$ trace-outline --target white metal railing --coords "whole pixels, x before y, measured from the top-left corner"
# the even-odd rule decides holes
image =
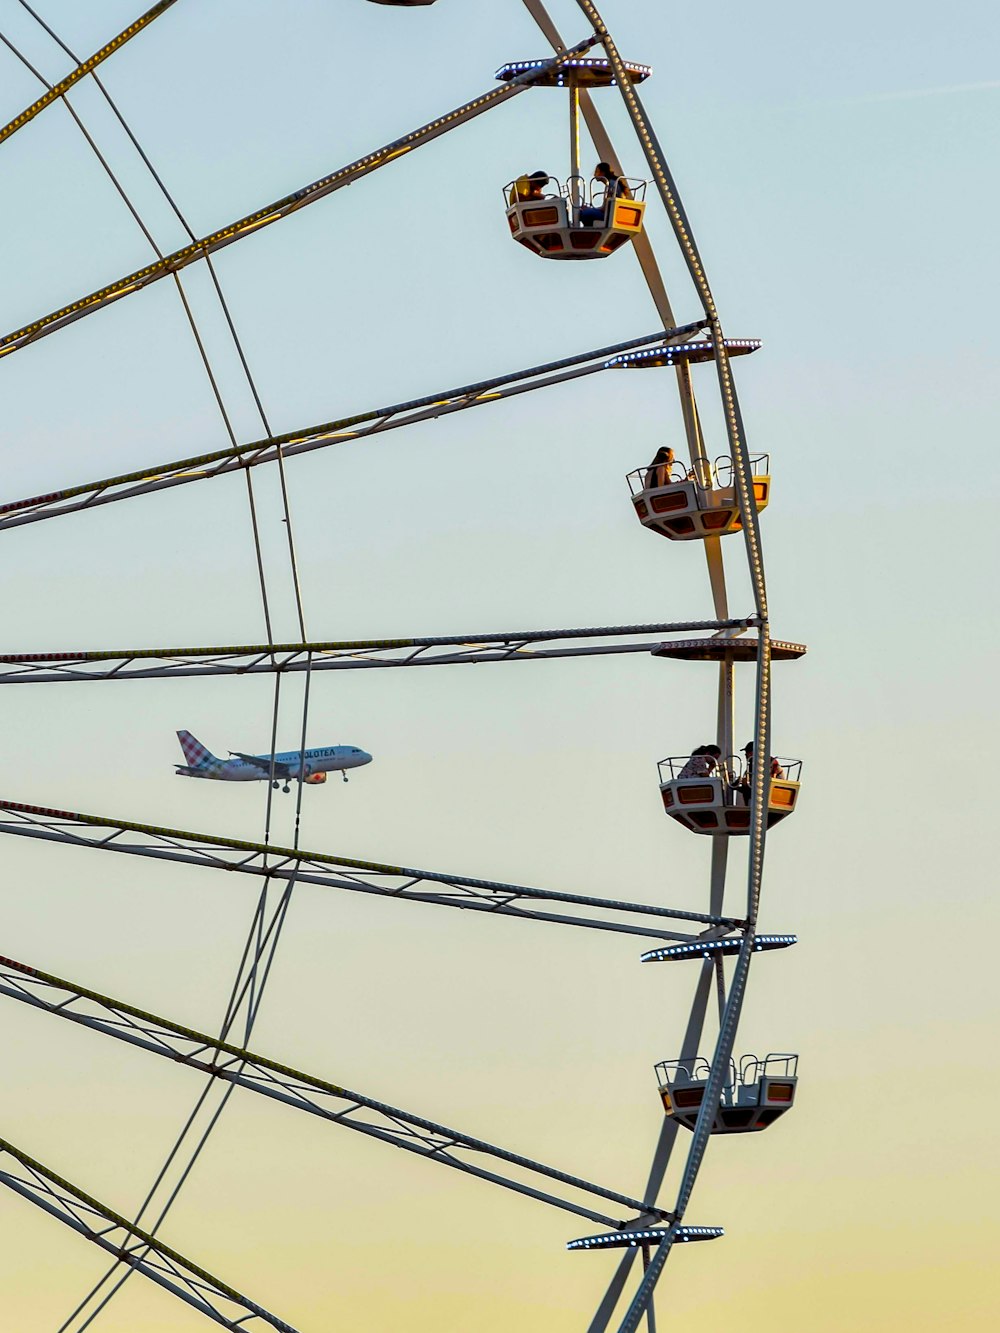
[[[716,479],[716,485],[721,488],[727,488],[733,486],[733,463],[730,455],[722,455],[715,459],[713,466],[713,472]],[[753,477],[769,475],[770,469],[769,454],[753,455],[750,459]]]
[[[658,762],[658,770],[661,784],[678,779],[698,779],[721,778],[725,787],[733,790],[749,784],[750,771],[745,755],[713,756],[693,752],[687,755],[668,757]],[[773,756],[771,777],[797,782],[801,779],[802,760],[798,759]]]
[[[770,1053],[761,1058],[751,1053],[740,1057],[738,1066],[733,1058],[728,1061],[728,1074],[723,1084],[723,1103],[732,1104],[738,1098],[740,1088],[756,1087],[763,1076],[793,1078],[797,1076],[798,1054]],[[704,1057],[697,1056],[684,1059],[659,1061],[654,1067],[660,1086],[669,1089],[707,1083],[711,1070],[711,1063]]]
[[[694,482],[701,491],[730,488],[733,484],[733,466],[731,456],[721,454],[712,464],[698,459],[690,468],[686,463],[676,460],[670,465],[652,462],[627,474],[627,479],[633,497],[651,489],[689,481]],[[759,454],[751,458],[752,472],[755,477],[769,475],[769,454]]]
[[[580,175],[571,175],[564,181],[551,176],[529,182],[535,193],[523,196],[518,192],[519,182],[527,179],[527,175],[510,181],[503,188],[504,201],[508,208],[516,204],[556,199],[563,199],[572,210],[574,219],[578,209],[585,206],[605,208],[608,201],[607,182],[597,178],[587,179]],[[616,195],[644,201],[648,181],[641,178],[617,177],[624,185],[627,193]]]
[[[741,1057],[739,1065],[739,1081],[745,1085],[758,1082],[762,1076],[777,1077],[797,1077],[798,1054],[770,1053],[761,1059],[750,1053]]]
[[[654,1067],[661,1086],[666,1086],[669,1090],[678,1085],[688,1085],[706,1082],[711,1072],[711,1063],[704,1057],[697,1056],[684,1059],[659,1061]],[[731,1059],[728,1063],[728,1076],[724,1084],[724,1090],[731,1091],[736,1087],[739,1077],[735,1061]]]

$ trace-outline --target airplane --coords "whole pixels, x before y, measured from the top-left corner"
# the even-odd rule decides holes
[[[329,746],[274,754],[252,755],[232,751],[228,760],[220,759],[210,752],[187,730],[178,730],[177,735],[186,761],[185,765],[175,765],[176,774],[180,776],[213,780],[247,782],[272,779],[273,788],[279,788],[279,778],[284,780],[282,791],[290,792],[290,783],[299,779],[301,767],[304,784],[313,785],[325,783],[329,771],[341,771],[344,782],[348,780],[346,770],[364,765],[372,761],[372,756],[362,749],[351,746]]]

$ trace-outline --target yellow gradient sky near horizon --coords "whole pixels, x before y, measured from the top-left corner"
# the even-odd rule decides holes
[[[774,492],[761,525],[775,635],[809,644],[804,660],[774,666],[774,750],[804,759],[800,809],[769,838],[761,929],[798,933],[797,948],[755,959],[737,1051],[801,1053],[798,1104],[767,1134],[712,1141],[687,1220],[726,1227],[726,1238],[673,1255],[656,1300],[659,1321],[753,1333],[978,1333],[997,1324],[995,872],[994,524],[997,337],[988,296],[997,286],[995,135],[1000,14],[984,0],[806,9],[787,0],[695,10],[664,0],[606,0],[602,8],[625,56],[654,66],[643,92],[690,217],[728,333],[765,344],[735,366],[751,449],[770,453]],[[662,1117],[652,1065],[679,1047],[695,977],[685,968],[639,966],[642,941],[299,887],[251,1045],[258,1051],[628,1193],[640,1192]],[[683,433],[670,372],[608,373],[288,463],[308,632],[321,640],[704,618],[711,605],[702,550],[642,531],[622,477]],[[631,656],[532,665],[326,674],[313,682],[308,743],[363,745],[375,760],[350,780],[305,792],[304,847],[600,896],[703,909],[710,847],[663,818],[654,764],[711,738],[716,704],[713,668]],[[537,89],[221,254],[216,263],[274,429],[283,431],[653,332],[657,318],[629,250],[595,265],[544,264],[509,241],[500,187],[524,169],[568,170],[565,95]],[[163,1229],[163,1239],[301,1329],[583,1333],[616,1261],[563,1248],[591,1225],[238,1092]],[[350,0],[182,0],[103,68],[102,77],[199,235],[286,194],[486,90],[501,63],[546,53],[520,0],[446,0],[410,11]],[[1,651],[259,641],[264,636],[243,479],[229,477],[3,533]],[[4,954],[205,1030],[219,1023],[257,888],[242,877],[4,838]],[[268,748],[272,682],[243,677],[1,690],[5,798],[253,839],[263,829],[264,787],[175,781],[175,729],[186,727],[217,753]],[[4,455],[2,502],[227,443],[174,289],[164,282],[0,361]],[[195,1074],[6,1000],[1,1135],[123,1213],[135,1208],[201,1086]],[[149,250],[66,111],[56,105],[0,147],[4,208],[3,333],[149,261]],[[95,1249],[8,1190],[0,1190],[0,1331],[55,1333],[103,1269]],[[184,240],[93,88],[73,102],[165,249]],[[262,434],[204,273],[193,267],[184,280],[240,439]],[[91,1326],[112,1333],[176,1333],[208,1326],[199,1315],[135,1277]],[[135,17],[135,0],[37,0],[36,9],[76,51],[91,52]],[[255,483],[277,638],[295,637],[277,477],[262,467]],[[0,0],[0,30],[52,80],[68,66],[17,0]],[[654,202],[647,223],[679,320],[701,315],[668,228]],[[0,124],[36,98],[40,85],[0,46]],[[598,101],[630,176],[646,174],[618,96]],[[693,372],[713,455],[725,451],[712,366]],[[297,745],[303,685],[284,686],[278,748]],[[750,610],[741,544],[725,541],[733,610]],[[552,14],[573,41],[585,30],[574,0],[552,0]],[[750,734],[751,676],[739,678],[738,743]],[[745,847],[733,850],[728,902],[740,904]],[[279,797],[272,836],[289,839],[291,803]]]

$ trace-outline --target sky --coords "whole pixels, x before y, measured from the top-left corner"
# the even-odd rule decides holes
[[[774,668],[774,750],[805,761],[799,809],[768,840],[761,929],[799,934],[798,947],[755,961],[737,1050],[799,1052],[796,1108],[765,1135],[712,1142],[687,1220],[726,1227],[726,1238],[673,1256],[658,1294],[659,1315],[712,1328],[909,1333],[987,1328],[1000,1312],[993,1272],[1000,1229],[993,1192],[996,992],[988,948],[997,920],[992,822],[995,526],[985,515],[996,486],[996,133],[1000,12],[984,0],[811,6],[606,0],[602,10],[624,56],[654,66],[641,91],[687,208],[728,334],[763,339],[762,351],[734,363],[751,449],[771,455],[772,500],[761,521],[774,635],[808,643],[806,657]],[[301,887],[297,890],[252,1045],[258,1051],[632,1194],[641,1190],[662,1115],[652,1065],[677,1053],[695,976],[684,968],[639,967],[637,941]],[[710,615],[704,558],[696,543],[666,543],[634,522],[623,475],[683,435],[669,371],[604,375],[289,462],[287,473],[309,635],[322,639],[652,622]],[[353,779],[306,791],[302,845],[316,850],[698,910],[705,902],[710,845],[663,818],[654,764],[710,738],[716,703],[712,668],[633,655],[522,667],[326,674],[313,682],[309,743],[362,745],[376,758]],[[630,250],[585,266],[543,263],[509,241],[500,189],[524,169],[568,170],[564,94],[537,89],[220,254],[218,269],[273,429],[284,431],[650,333],[659,323]],[[611,1256],[564,1252],[590,1225],[238,1092],[164,1228],[163,1239],[298,1327],[583,1331],[614,1268]],[[547,53],[521,4],[448,0],[410,11],[350,0],[183,0],[103,67],[102,77],[197,233],[237,219],[485,91],[503,62]],[[264,633],[244,482],[233,476],[3,533],[3,651],[262,641]],[[200,1028],[217,1026],[255,901],[241,877],[4,839],[4,954]],[[162,281],[0,363],[4,501],[226,445],[227,438],[173,287]],[[2,698],[5,798],[253,839],[263,828],[265,787],[175,781],[176,728],[186,727],[217,753],[268,747],[272,685],[264,678],[26,687]],[[135,1208],[200,1087],[192,1073],[7,1002],[1,1135],[123,1213]],[[0,147],[4,202],[3,333],[148,262],[151,252],[63,107],[55,105]],[[55,1331],[102,1269],[99,1254],[6,1190],[0,1198],[4,1327]],[[165,249],[184,237],[91,87],[72,101]],[[238,436],[262,435],[204,273],[190,268],[184,281]],[[136,0],[38,0],[37,9],[78,54],[90,53],[135,17]],[[135,1278],[93,1325],[112,1333],[196,1330],[200,1316]],[[276,635],[296,635],[276,475],[254,475]],[[0,0],[0,30],[52,80],[70,67],[15,0]],[[701,316],[664,219],[651,202],[647,224],[679,320]],[[0,47],[0,123],[34,100],[40,85]],[[629,175],[646,174],[618,97],[596,96]],[[693,371],[711,442],[724,452],[711,366]],[[302,682],[284,688],[278,748],[297,745]],[[734,611],[751,609],[738,537],[725,550]],[[572,41],[586,32],[573,0],[553,0],[552,14]],[[739,682],[738,738],[751,733],[749,676]],[[272,836],[290,838],[292,800],[278,797]]]

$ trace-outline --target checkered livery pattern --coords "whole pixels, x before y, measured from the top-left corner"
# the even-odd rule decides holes
[[[189,767],[196,768],[215,767],[221,762],[209,751],[189,732],[185,730],[181,730],[176,733],[186,761]]]

